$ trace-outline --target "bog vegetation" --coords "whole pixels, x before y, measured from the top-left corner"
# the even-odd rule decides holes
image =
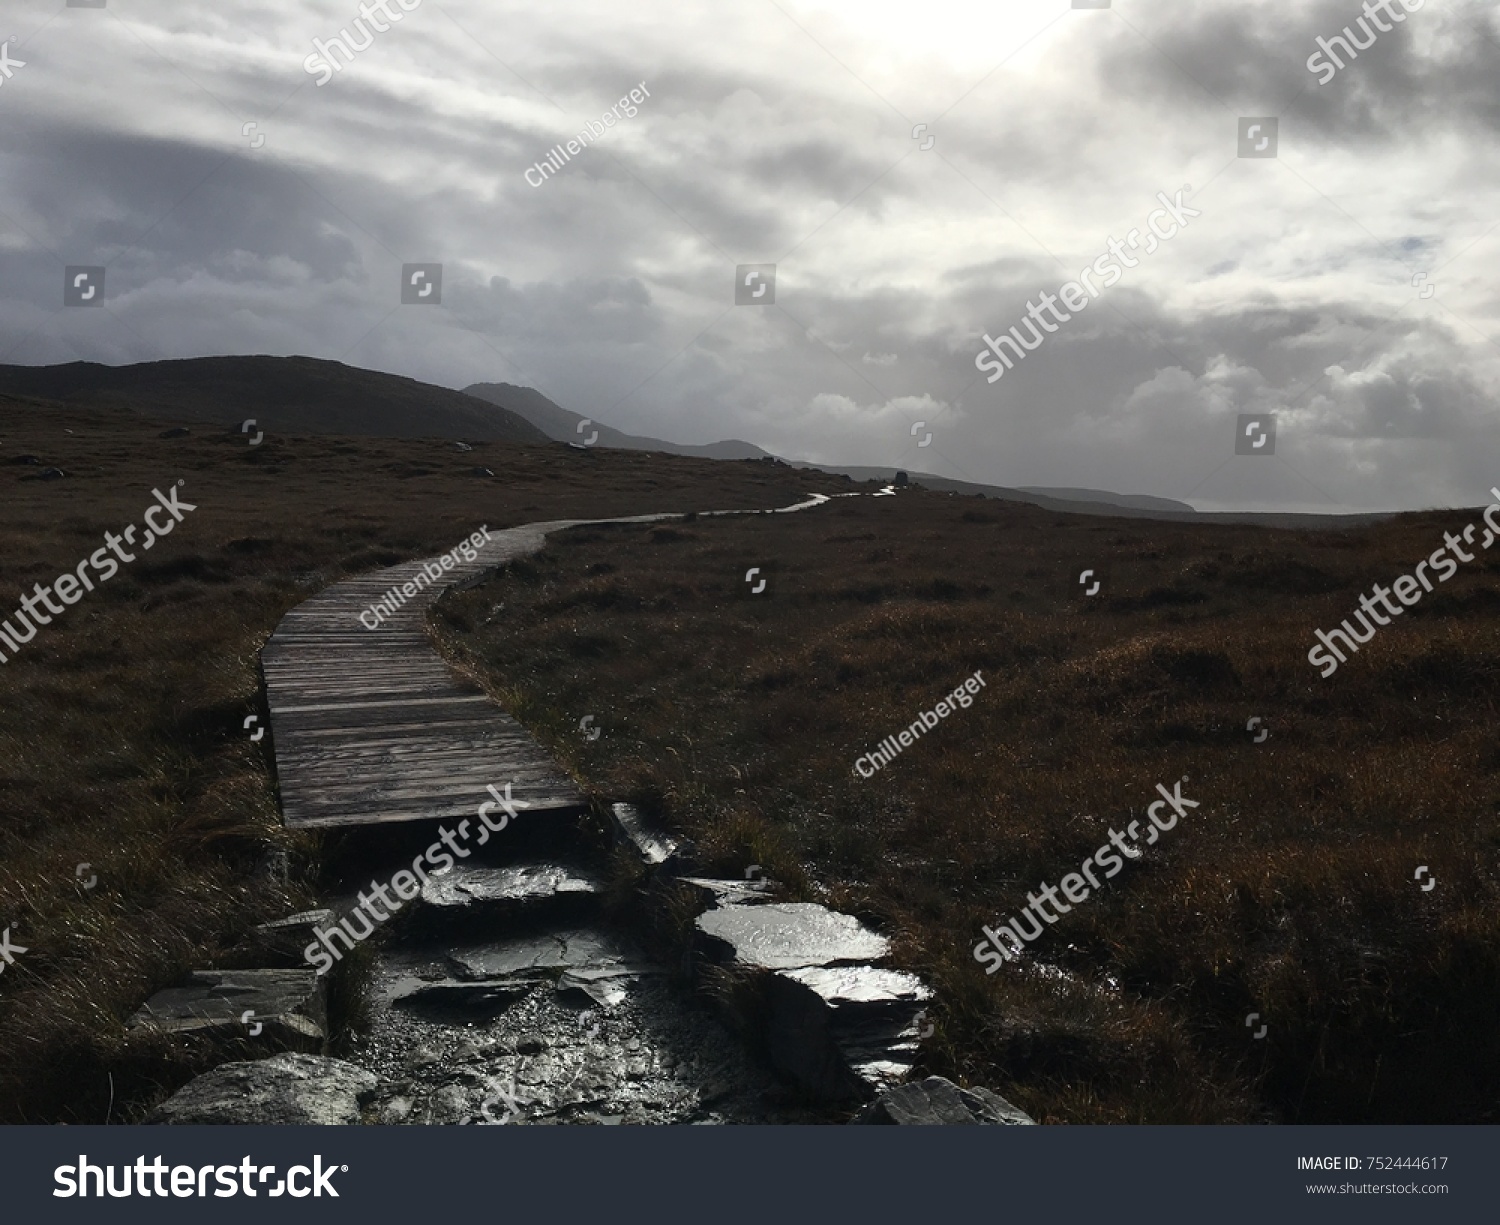
[[[1058,515],[1029,506],[908,491],[896,498],[840,500],[801,514],[572,530],[482,587],[444,598],[438,614],[447,649],[479,671],[601,798],[633,798],[696,843],[713,871],[737,877],[757,863],[799,895],[854,912],[896,939],[902,963],[937,988],[928,1070],[998,1089],[1040,1119],[1086,1123],[1494,1121],[1500,1093],[1500,893],[1500,752],[1495,735],[1500,673],[1500,556],[1483,554],[1324,680],[1306,658],[1316,627],[1337,623],[1371,584],[1404,572],[1472,513],[1414,513],[1377,526],[1320,533]],[[1200,809],[1030,945],[1023,960],[988,976],[972,954],[984,927],[1018,911],[1041,882],[1057,882],[1182,777]],[[856,760],[979,669],[987,687],[869,780],[854,771]],[[1098,596],[1081,599],[1076,577],[1090,567],[1105,580]],[[604,733],[590,742],[576,728],[589,713]],[[769,581],[758,596],[743,577],[752,565]]]

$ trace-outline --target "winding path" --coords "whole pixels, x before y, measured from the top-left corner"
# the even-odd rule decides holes
[[[426,611],[445,588],[474,582],[505,563],[540,550],[549,532],[588,523],[650,522],[676,515],[648,515],[616,519],[546,521],[494,532],[471,561],[461,559],[371,631],[359,617],[390,590],[412,582],[434,558],[420,559],[335,584],[287,613],[263,649],[261,658],[284,821],[289,827],[308,828],[451,819],[471,814],[489,786],[512,782],[512,794],[528,812],[572,812],[583,806],[583,795],[527,731],[476,686],[456,676],[438,654],[425,629]]]
[[[491,784],[512,783],[511,794],[527,812],[575,812],[585,799],[532,736],[475,685],[456,676],[438,654],[426,632],[427,610],[445,588],[475,582],[506,563],[540,550],[550,532],[588,524],[652,522],[683,517],[675,512],[625,517],[537,522],[491,533],[472,561],[461,559],[370,631],[359,617],[392,589],[412,582],[434,558],[418,559],[335,584],[286,614],[262,651],[261,659],[284,821],[288,827],[311,828],[445,820],[471,815]],[[788,514],[824,504],[831,495],[812,494],[807,500],[774,511]],[[732,510],[704,513],[715,516],[760,513]]]

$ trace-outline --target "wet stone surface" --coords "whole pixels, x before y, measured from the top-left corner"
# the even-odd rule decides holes
[[[573,965],[568,974],[587,979],[601,975],[620,995],[611,1008],[599,1007],[578,991],[559,988],[559,972],[518,967],[514,955],[485,965],[503,965],[533,976],[527,984],[514,972],[504,988],[520,993],[489,1016],[453,1014],[440,1021],[424,1010],[391,1005],[391,997],[431,978],[450,989],[492,990],[494,983],[460,983],[450,978],[440,950],[426,956],[410,951],[385,955],[377,972],[383,986],[369,1039],[350,1059],[377,1075],[381,1087],[367,1100],[366,1119],[383,1124],[438,1125],[815,1122],[828,1116],[797,1111],[770,1072],[758,1067],[712,1013],[690,1002],[661,973],[620,973],[624,966]],[[574,938],[574,950],[605,944],[597,935],[590,946]]]
[[[774,970],[880,961],[890,951],[888,942],[853,918],[812,903],[769,903],[752,906],[728,906],[708,911],[696,920],[711,949],[749,966]]]
[[[326,991],[324,982],[310,969],[252,969],[192,972],[186,985],[162,990],[151,997],[127,1022],[127,1030],[173,1034],[198,1033],[233,1041],[250,1041],[265,1034],[265,1045],[319,1054],[326,1045]]]
[[[281,1053],[266,1059],[225,1064],[191,1081],[158,1108],[148,1122],[160,1124],[273,1125],[343,1126],[360,1123],[360,1098],[374,1090],[376,1081],[369,1073],[345,1061],[294,1053]]]
[[[442,874],[432,876],[423,887],[420,896],[422,905],[452,911],[490,904],[517,904],[564,895],[597,893],[600,887],[596,877],[582,870],[554,863],[529,863],[500,867],[489,867],[460,865]]]

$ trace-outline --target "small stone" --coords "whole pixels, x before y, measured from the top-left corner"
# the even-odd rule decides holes
[[[611,816],[617,842],[631,845],[646,863],[653,866],[663,864],[679,852],[679,844],[672,839],[649,830],[641,813],[633,805],[617,803],[611,807]]]

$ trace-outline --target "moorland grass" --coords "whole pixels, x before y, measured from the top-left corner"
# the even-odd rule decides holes
[[[1321,532],[1087,517],[911,489],[897,498],[839,500],[802,514],[574,529],[478,588],[444,597],[434,618],[446,651],[503,697],[599,800],[634,799],[696,844],[708,870],[736,877],[759,863],[798,896],[830,901],[894,937],[898,960],[937,988],[926,1069],[1000,1090],[1042,1120],[1074,1122],[1494,1122],[1500,1100],[1500,889],[1500,754],[1495,738],[1500,652],[1500,556],[1483,554],[1324,681],[1306,659],[1314,631],[1348,616],[1360,593],[1408,571],[1472,514],[1413,513],[1376,526]],[[1184,775],[1199,810],[1031,945],[1025,962],[987,976],[971,954],[982,929],[1021,909],[1030,890],[1059,879]],[[870,780],[855,775],[854,761],[978,669],[988,687]],[[1091,602],[1075,595],[1078,571],[1093,565],[1109,574],[1108,588]],[[590,713],[604,734],[588,742],[576,727]],[[752,565],[769,579],[760,596],[743,579]]]
[[[258,651],[285,611],[344,576],[443,551],[485,523],[491,530],[533,520],[792,503],[810,489],[843,490],[849,482],[762,463],[722,463],[639,453],[476,442],[467,453],[444,441],[270,437],[252,448],[244,435],[194,424],[189,435],[161,438],[167,421],[0,396],[0,575],[0,616],[9,615],[22,594],[72,568],[151,505],[151,490],[182,478],[184,499],[199,507],[168,537],[70,608],[0,669],[0,924],[25,951],[0,977],[0,1123],[125,1123],[226,1052],[187,1042],[126,1042],[123,1023],[147,997],[193,970],[258,965],[253,926],[315,902],[323,882],[322,839],[283,830],[276,805],[271,737],[252,743],[243,721],[261,709]],[[352,1015],[359,1008],[353,982],[335,984],[336,1012]],[[48,464],[69,474],[59,481],[33,479]],[[286,852],[290,872],[272,870],[274,851]]]

